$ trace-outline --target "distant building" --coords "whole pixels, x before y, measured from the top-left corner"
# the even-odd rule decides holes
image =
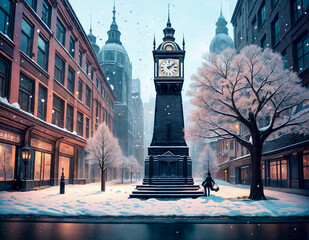
[[[248,44],[255,44],[264,48],[268,47],[281,54],[286,63],[286,67],[298,73],[304,85],[308,86],[309,82],[309,1],[302,0],[298,1],[294,0],[275,0],[271,1],[257,0],[253,1],[243,0],[238,0],[231,21],[234,27],[234,35],[235,47],[238,51]],[[262,166],[262,175],[264,186],[271,186],[293,188],[309,189],[309,135],[305,136],[301,136],[294,134],[285,134],[276,138],[270,139],[266,142],[263,149]],[[226,181],[233,183],[250,184],[250,165],[249,152],[234,140],[225,140],[217,151],[221,152],[219,176]],[[309,106],[306,102],[303,106],[299,106],[299,111]],[[238,125],[240,133],[242,131],[242,127]]]
[[[95,53],[79,21],[68,0],[56,1],[43,0],[31,1],[21,1],[1,0],[0,9],[0,142],[0,190],[8,190],[17,189],[30,190],[36,187],[57,185],[64,167],[64,175],[68,183],[85,183],[94,180],[93,167],[85,158],[84,148],[88,138],[93,136],[96,123],[106,122],[109,127],[113,130],[114,114],[113,108],[116,98],[101,69]],[[25,172],[25,167],[22,154],[26,147],[30,147],[31,157]],[[97,102],[101,107],[102,115],[96,117],[96,110]],[[96,82],[100,83],[101,89],[95,87]]]
[[[128,157],[135,155],[135,141],[133,121],[132,98],[132,66],[128,55],[120,40],[120,35],[121,35],[116,22],[116,11],[114,5],[113,12],[113,20],[110,26],[110,29],[107,33],[108,35],[108,39],[105,44],[98,53],[98,60],[103,71],[116,96],[116,102],[114,108],[115,117],[114,120],[114,135],[118,138],[120,146],[124,155]]]
[[[234,48],[234,44],[232,39],[231,38],[228,34],[228,28],[226,27],[227,23],[222,13],[222,8],[220,14],[220,15],[216,24],[216,34],[214,38],[212,40],[210,44],[210,52],[213,53],[220,54],[224,49],[229,48]]]
[[[145,165],[144,164],[144,110],[143,103],[141,97],[141,86],[140,79],[133,79],[132,82],[132,96],[133,112],[133,116],[135,143],[135,151],[134,155],[135,157],[138,161],[141,166]]]

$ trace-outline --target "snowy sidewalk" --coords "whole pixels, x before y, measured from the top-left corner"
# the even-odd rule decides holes
[[[136,186],[130,183],[118,184],[108,184],[105,192],[100,192],[100,183],[95,183],[84,185],[67,185],[65,195],[59,195],[59,186],[52,187],[44,190],[27,192],[0,192],[0,215],[41,215],[57,217],[93,216],[102,217],[126,217],[130,216],[143,217],[222,217],[230,217],[238,216],[247,217],[282,217],[309,216],[309,197],[273,191],[265,190],[265,195],[272,200],[259,201],[255,201],[236,199],[249,195],[249,186],[239,185],[232,185],[222,181],[216,180],[221,190],[218,192],[212,192],[211,197],[202,197],[195,199],[150,199],[146,200],[134,199],[128,199],[129,195]],[[201,182],[195,180],[197,184]]]

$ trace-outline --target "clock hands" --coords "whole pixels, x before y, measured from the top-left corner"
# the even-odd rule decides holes
[[[170,65],[166,67],[169,69],[176,64],[174,63],[176,62],[174,62]]]

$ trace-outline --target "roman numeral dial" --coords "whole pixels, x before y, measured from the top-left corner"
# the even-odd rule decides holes
[[[159,75],[162,76],[168,77],[173,76],[179,76],[179,60],[177,59],[160,59],[159,62]]]

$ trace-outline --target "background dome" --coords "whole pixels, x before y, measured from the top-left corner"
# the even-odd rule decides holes
[[[210,52],[216,53],[217,54],[221,53],[224,49],[229,48],[234,48],[234,44],[233,41],[229,35],[223,33],[219,33],[213,38],[210,44]]]
[[[98,59],[100,64],[102,63],[111,62],[115,62],[123,65],[126,62],[130,62],[129,57],[124,47],[121,45],[117,43],[106,43],[100,50],[98,54]]]

